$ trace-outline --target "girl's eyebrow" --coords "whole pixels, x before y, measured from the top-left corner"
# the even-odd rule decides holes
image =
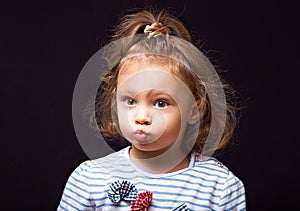
[[[135,90],[134,92],[134,90],[127,87],[124,88],[120,89],[117,89],[116,91],[117,93],[124,94],[128,94],[136,92]]]
[[[168,94],[167,90],[155,89],[153,89],[149,91],[149,95],[162,95],[171,97],[169,93]]]
[[[166,95],[170,96],[170,94],[166,91],[168,90],[158,89],[146,89],[142,91],[139,91],[135,90],[125,87],[127,88],[117,90],[118,93],[121,94],[132,94],[137,95],[144,92],[147,92],[147,95]]]

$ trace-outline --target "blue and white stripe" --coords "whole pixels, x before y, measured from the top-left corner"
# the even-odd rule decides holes
[[[122,201],[118,204],[112,202],[108,197],[108,192],[111,190],[109,186],[118,180],[125,180],[135,185],[138,192],[149,191],[153,193],[152,203],[148,210],[150,211],[161,210],[173,210],[184,204],[190,210],[245,210],[246,206],[244,185],[236,176],[217,160],[213,158],[200,159],[200,155],[192,154],[190,167],[182,170],[170,173],[157,175],[147,173],[141,174],[141,170],[136,167],[131,161],[128,155],[129,146],[120,151],[96,160],[83,162],[70,176],[66,185],[59,205],[57,210],[129,210],[130,206],[130,202],[126,201]]]

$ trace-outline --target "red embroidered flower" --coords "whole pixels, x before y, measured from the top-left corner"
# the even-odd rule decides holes
[[[152,192],[148,191],[143,192],[138,194],[138,198],[134,201],[131,202],[130,211],[147,211],[149,206],[150,206],[152,199]]]

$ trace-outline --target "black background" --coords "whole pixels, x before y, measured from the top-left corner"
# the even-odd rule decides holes
[[[66,181],[72,170],[83,161],[88,159],[78,143],[73,127],[72,118],[72,96],[77,77],[85,63],[111,36],[111,30],[123,13],[130,8],[149,6],[159,9],[165,8],[180,18],[191,32],[193,38],[200,41],[204,50],[216,65],[220,66],[223,71],[223,76],[239,93],[241,101],[245,104],[235,136],[236,144],[228,149],[220,159],[244,182],[246,189],[248,210],[285,210],[297,208],[299,191],[298,172],[299,125],[296,102],[299,95],[295,93],[299,83],[297,77],[299,56],[297,42],[299,38],[299,21],[298,16],[299,8],[286,1],[244,1],[225,1],[218,0],[189,1],[185,0],[165,1],[117,0],[105,1],[89,0],[85,1],[13,1],[1,5],[0,35],[1,63],[0,111],[1,141],[1,178],[0,183],[1,198],[0,210],[55,210],[58,204]]]

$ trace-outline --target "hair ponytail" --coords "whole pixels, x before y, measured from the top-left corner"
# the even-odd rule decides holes
[[[115,40],[123,37],[135,35],[141,33],[146,33],[145,30],[147,26],[152,27],[154,34],[169,34],[178,37],[187,41],[191,43],[191,38],[188,31],[181,21],[174,16],[164,11],[157,12],[153,12],[144,10],[136,13],[125,15],[117,26],[113,38]]]

